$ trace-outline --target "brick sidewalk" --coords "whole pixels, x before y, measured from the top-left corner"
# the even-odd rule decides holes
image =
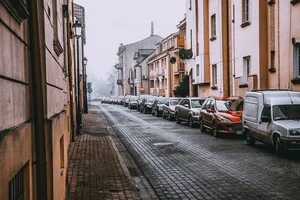
[[[83,134],[77,137],[75,142],[70,144],[68,157],[69,161],[69,165],[67,177],[68,181],[67,190],[67,200],[80,199],[86,199],[90,200],[97,199],[139,199],[138,191],[135,187],[133,182],[121,159],[116,147],[108,132],[109,125],[97,106],[91,106],[88,114],[83,115]]]

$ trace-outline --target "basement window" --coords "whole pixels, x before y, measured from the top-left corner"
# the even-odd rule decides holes
[[[64,170],[65,167],[64,162],[65,164],[64,157],[64,136],[62,136],[60,140],[60,172],[62,177]]]
[[[28,197],[29,191],[29,167],[28,163],[21,168],[13,178],[9,181],[9,185],[8,190],[9,188],[8,195],[9,193],[8,198],[10,200],[25,200],[29,199],[29,195]]]

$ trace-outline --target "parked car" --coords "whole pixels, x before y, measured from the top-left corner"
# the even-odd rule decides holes
[[[129,100],[132,95],[126,95],[123,100],[123,106],[126,107],[128,106]]]
[[[243,131],[248,145],[255,145],[256,140],[273,145],[278,156],[282,156],[286,152],[290,150],[300,150],[300,92],[292,91],[267,91],[254,91],[246,93],[245,98],[243,117]]]
[[[123,96],[119,96],[117,102],[118,105],[122,105],[122,99],[125,97]]]
[[[123,96],[121,100],[121,105],[123,105],[125,107],[126,96]]]
[[[130,109],[134,109],[138,106],[137,105],[138,96],[132,96],[129,98],[128,107]]]
[[[154,115],[158,117],[162,115],[163,109],[163,105],[170,99],[167,97],[157,97],[154,102],[152,106],[151,112],[153,116]]]
[[[180,102],[182,98],[170,98],[163,106],[162,116],[164,119],[167,118],[171,121],[173,118],[174,120],[175,114],[175,106]]]
[[[140,112],[143,112],[145,114],[150,113],[152,108],[153,103],[157,97],[155,96],[148,96],[144,99],[143,100],[140,106]]]
[[[177,124],[179,124],[183,121],[187,122],[190,124],[188,125],[192,127],[196,124],[194,123],[199,123],[199,116],[200,110],[202,105],[206,99],[207,98],[201,97],[194,97],[190,98],[185,98],[181,100],[179,104],[175,106],[175,119]]]
[[[214,137],[218,137],[222,134],[235,134],[242,135],[242,123],[241,118],[242,120],[243,106],[244,100],[240,97],[225,97],[223,98],[209,97],[204,103],[200,112],[199,125],[200,123],[200,131],[204,133],[207,129],[212,130]]]
[[[138,95],[137,106],[137,111],[140,111],[141,104],[144,99],[148,96],[151,96],[149,95],[140,95],[139,97]]]

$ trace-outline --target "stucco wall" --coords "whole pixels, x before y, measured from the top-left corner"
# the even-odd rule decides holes
[[[25,184],[27,184],[26,191],[25,189],[25,194],[28,199],[32,199],[33,197],[32,188],[33,190],[32,179],[32,165],[33,161],[32,152],[33,143],[32,125],[31,123],[27,123],[13,130],[8,132],[5,136],[0,136],[0,161],[1,165],[0,176],[0,181],[1,185],[0,190],[0,199],[8,199],[8,184],[11,179],[18,173],[20,169],[26,165],[25,174]]]

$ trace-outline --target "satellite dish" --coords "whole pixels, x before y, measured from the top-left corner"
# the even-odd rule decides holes
[[[186,59],[185,55],[186,57],[186,49],[180,49],[179,53],[179,57],[182,59]]]
[[[176,63],[176,58],[175,57],[171,57],[170,59],[170,63],[172,63],[172,64]]]
[[[192,49],[181,49],[179,52],[179,57],[184,60],[186,59],[190,59],[194,56],[193,55]]]
[[[187,50],[186,51],[186,59],[191,59],[193,57],[193,53],[191,49]]]

